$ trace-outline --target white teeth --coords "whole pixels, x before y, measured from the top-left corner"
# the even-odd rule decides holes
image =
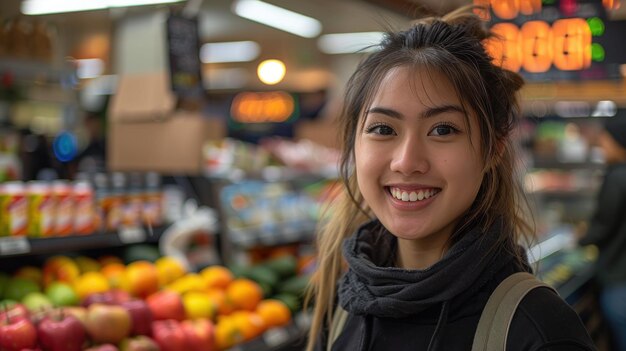
[[[393,197],[399,200],[407,202],[412,202],[419,201],[430,198],[435,195],[438,191],[434,189],[422,190],[418,192],[409,192],[403,191],[398,188],[391,188],[390,191]]]

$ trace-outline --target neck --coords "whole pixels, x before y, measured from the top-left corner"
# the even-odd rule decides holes
[[[440,260],[448,249],[447,240],[442,242],[436,242],[424,244],[413,240],[409,240],[398,238],[397,254],[396,259],[396,266],[401,268],[415,270],[417,269],[422,270],[431,266]]]

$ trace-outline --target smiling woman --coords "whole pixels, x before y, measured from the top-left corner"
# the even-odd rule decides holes
[[[514,147],[510,136],[519,113],[517,94],[523,83],[520,76],[493,64],[483,45],[490,34],[476,16],[467,9],[461,9],[443,17],[422,19],[408,30],[386,34],[379,49],[360,64],[348,83],[341,122],[343,139],[342,174],[345,196],[329,209],[330,219],[318,237],[319,264],[310,294],[316,298],[308,350],[470,350],[484,309],[491,294],[506,279],[521,272],[531,272],[524,248],[519,245],[522,238],[532,239],[532,225],[522,216],[525,203],[516,172]],[[504,337],[507,350],[592,350],[594,346],[576,313],[551,289],[539,288],[526,293]]]

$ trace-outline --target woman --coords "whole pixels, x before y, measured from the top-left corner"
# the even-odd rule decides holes
[[[515,272],[530,271],[524,251],[517,245],[523,234],[531,233],[530,226],[524,221],[520,204],[525,203],[514,167],[515,159],[510,135],[519,111],[516,94],[523,82],[520,76],[492,64],[481,43],[489,36],[478,18],[463,9],[443,17],[423,20],[406,31],[388,34],[377,51],[360,64],[348,83],[342,117],[343,149],[341,172],[348,195],[330,211],[331,217],[319,237],[319,265],[311,292],[316,301],[307,350],[327,350],[329,328],[337,304],[349,314],[338,338],[332,343],[332,350],[470,350],[480,315],[491,293],[500,282]],[[594,346],[576,313],[550,289],[540,288],[530,292],[518,307],[508,335],[507,350],[593,350]]]

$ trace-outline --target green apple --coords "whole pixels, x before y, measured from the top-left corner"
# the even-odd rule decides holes
[[[45,293],[52,303],[56,306],[73,306],[78,305],[79,301],[79,297],[74,290],[69,284],[61,282],[55,282],[46,288]]]
[[[39,312],[51,309],[53,305],[49,298],[44,294],[40,292],[31,292],[25,296],[22,300],[22,304],[24,304],[29,311],[34,312]]]
[[[28,294],[32,292],[40,292],[40,289],[36,282],[29,279],[19,278],[11,278],[8,282],[4,292],[4,298],[13,300],[20,301]]]

